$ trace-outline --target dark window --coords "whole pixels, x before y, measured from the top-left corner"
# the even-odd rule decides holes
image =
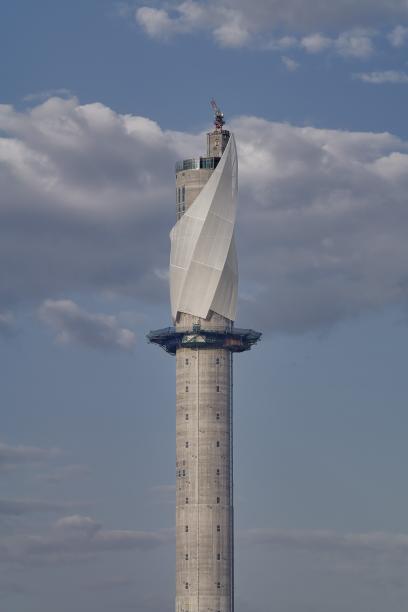
[[[186,470],[184,468],[182,472],[183,476],[187,475],[186,474]]]
[[[185,589],[188,589],[189,588],[189,584],[187,581],[185,584]]]
[[[189,390],[189,389],[188,385],[186,385],[185,390],[187,393]]]
[[[216,387],[216,391],[219,392],[220,390],[220,388],[218,384]]]
[[[189,360],[187,357],[185,360],[185,365],[189,365]]]
[[[182,197],[181,199],[183,203],[185,200],[185,186],[183,186],[182,189]]]
[[[216,363],[218,366],[220,362],[219,358],[216,358]]]
[[[186,525],[185,528],[185,532],[188,532],[189,530],[188,525]]]
[[[221,503],[220,502],[220,497],[217,497],[217,504]]]
[[[221,588],[221,584],[219,581],[217,584],[217,588],[220,589]]]
[[[186,413],[185,418],[185,420],[189,420],[189,415],[190,414]]]
[[[217,560],[220,560],[221,558],[220,553],[217,553]]]
[[[220,470],[221,469],[217,468],[216,473],[218,475],[220,475]]]
[[[217,525],[217,532],[220,532],[220,525]],[[187,529],[188,531],[188,528]]]
[[[189,447],[189,443],[187,440],[185,443],[185,447],[188,448]]]
[[[189,503],[189,499],[190,498],[186,497],[185,502],[187,505]]]
[[[216,443],[217,448],[218,447],[220,447],[220,443],[218,440]]]
[[[185,555],[185,560],[189,560],[189,556],[187,552]]]
[[[216,413],[216,420],[220,420],[220,413]]]

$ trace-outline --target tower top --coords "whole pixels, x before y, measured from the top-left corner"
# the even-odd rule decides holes
[[[222,113],[216,102],[214,98],[212,99],[211,99],[210,103],[215,115],[214,120],[215,129],[218,131],[222,131],[222,129],[225,123],[224,117],[224,113]]]

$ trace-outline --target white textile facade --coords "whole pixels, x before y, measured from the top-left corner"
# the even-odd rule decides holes
[[[170,286],[172,317],[175,322],[179,313],[186,313],[205,319],[213,311],[233,321],[236,314],[238,275],[238,269],[234,238],[234,229],[237,205],[238,165],[234,136],[232,134],[217,167],[202,190],[192,204],[171,230]]]

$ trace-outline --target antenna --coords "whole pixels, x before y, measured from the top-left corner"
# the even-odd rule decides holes
[[[219,108],[214,98],[209,101],[214,112],[215,117],[214,119],[214,123],[216,130],[221,131],[225,123],[224,119],[224,115]]]

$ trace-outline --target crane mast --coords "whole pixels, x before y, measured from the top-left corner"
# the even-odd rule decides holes
[[[215,117],[214,118],[214,123],[216,130],[221,131],[225,123],[224,116],[224,115],[218,106],[214,98],[209,101],[214,112]]]

